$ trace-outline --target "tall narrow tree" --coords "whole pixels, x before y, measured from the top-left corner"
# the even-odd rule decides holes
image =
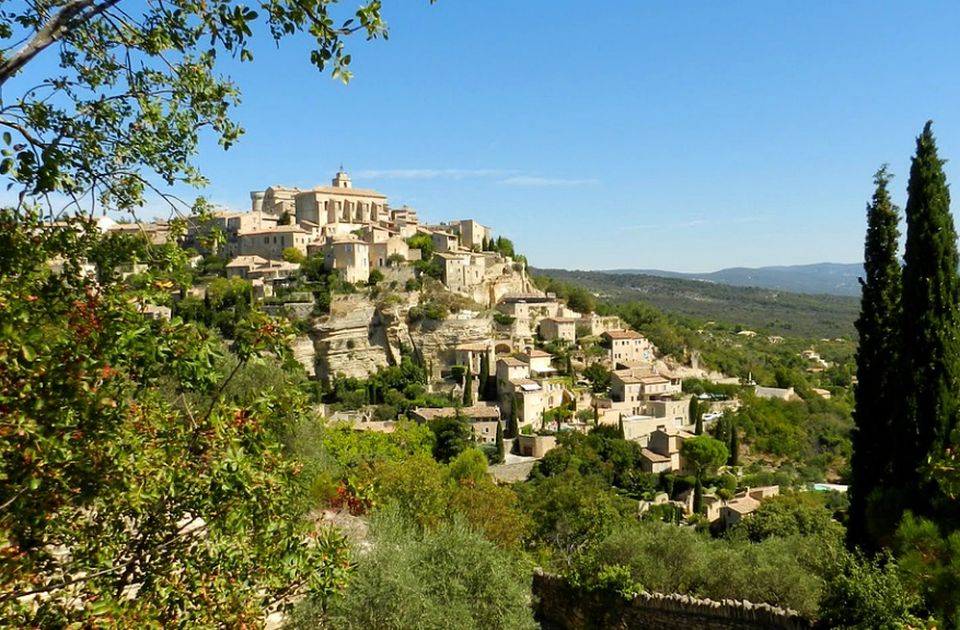
[[[694,424],[695,428],[694,432],[697,436],[703,434],[702,416],[700,409],[699,401],[695,393],[690,399],[689,408],[689,414],[691,423]]]
[[[471,367],[468,365],[465,372],[464,379],[463,399],[462,401],[464,406],[472,406],[474,402],[473,395],[473,377]]]
[[[505,448],[503,428],[502,422],[498,421],[497,425],[496,440],[496,446],[498,459],[498,463],[503,463],[505,460]]]
[[[859,346],[856,358],[858,381],[855,391],[851,500],[847,542],[868,550],[875,550],[878,542],[869,532],[868,523],[872,520],[867,515],[870,498],[890,480],[890,468],[898,447],[894,427],[900,393],[898,389],[901,328],[901,271],[898,253],[898,208],[892,203],[888,188],[891,177],[884,164],[874,176],[875,190],[871,201],[867,206],[867,230],[864,249],[864,278],[859,279],[862,287],[861,310],[856,325],[859,336]],[[894,513],[893,520],[885,529],[893,526],[898,515]]]
[[[478,394],[478,398],[481,400],[489,400],[489,373],[490,369],[489,356],[486,350],[481,355]]]
[[[729,450],[728,466],[739,466],[739,440],[738,429],[735,421],[731,420],[730,425]]]
[[[956,425],[960,403],[960,280],[958,270],[957,236],[949,207],[950,199],[942,161],[939,156],[929,121],[917,141],[917,151],[912,161],[905,212],[907,228],[902,300],[903,316],[903,355],[904,413],[895,434],[899,456],[895,461],[894,475],[911,489],[912,507],[922,514],[931,510],[937,496],[932,487],[919,488],[922,477],[917,470],[926,464],[928,456],[938,457],[949,445],[949,435]]]

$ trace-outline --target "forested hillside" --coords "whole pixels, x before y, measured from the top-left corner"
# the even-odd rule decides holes
[[[641,301],[668,313],[701,319],[729,322],[770,334],[821,338],[852,337],[854,333],[853,323],[858,313],[858,300],[852,297],[801,294],[757,288],[735,287],[727,285],[637,274],[563,270],[557,269],[534,269],[532,273],[579,285],[600,298],[615,303]]]

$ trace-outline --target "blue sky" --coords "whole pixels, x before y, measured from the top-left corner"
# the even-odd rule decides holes
[[[884,161],[892,165],[895,200],[903,205],[910,157],[924,121],[932,119],[949,180],[958,182],[960,155],[960,2],[668,2],[532,0],[439,1],[387,0],[383,10],[391,29],[389,41],[350,41],[355,79],[347,86],[317,73],[307,61],[305,40],[256,46],[256,62],[229,68],[245,96],[236,114],[247,130],[241,142],[225,154],[211,143],[201,153],[200,164],[212,182],[206,196],[231,208],[247,209],[249,191],[276,184],[306,187],[326,183],[342,162],[358,186],[379,189],[396,206],[407,204],[431,221],[474,217],[514,240],[535,266],[593,269],[642,267],[701,272],[731,267],[861,260],[866,203],[872,192],[872,174]]]

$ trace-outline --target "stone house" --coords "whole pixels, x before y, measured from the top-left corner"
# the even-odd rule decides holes
[[[449,225],[450,231],[458,235],[461,246],[468,249],[473,249],[480,250],[485,240],[490,240],[492,237],[492,230],[488,227],[482,225],[476,221],[471,219],[467,219],[453,222]]]
[[[225,268],[227,278],[239,277],[247,280],[260,279],[267,282],[283,278],[287,278],[299,271],[300,265],[296,263],[289,263],[285,261],[268,260],[258,256],[240,256],[228,262]]]
[[[625,330],[615,330],[602,333],[601,338],[604,346],[609,349],[609,358],[613,364],[620,362],[643,363],[651,363],[654,358],[652,344],[644,337],[635,331]]]
[[[509,413],[512,405],[518,404],[517,414],[519,426],[532,425],[539,426],[543,418],[543,414],[546,409],[544,388],[538,382],[528,378],[510,379],[508,395],[504,398],[505,413]]]
[[[516,439],[520,455],[530,457],[541,458],[549,451],[556,447],[556,437],[553,435],[519,435]]]
[[[260,256],[264,258],[275,260],[281,260],[283,251],[289,248],[293,248],[305,255],[307,254],[307,246],[313,239],[313,234],[297,225],[286,225],[238,233],[239,247],[239,254],[243,256]]]
[[[483,256],[469,253],[453,252],[438,252],[433,255],[441,262],[442,281],[447,288],[452,291],[463,291],[482,284],[485,276],[485,260]]]
[[[540,320],[539,331],[540,337],[546,341],[559,340],[563,340],[573,344],[576,340],[576,327],[578,320],[574,318],[558,317],[548,317]]]
[[[512,393],[512,388],[509,384],[510,381],[529,378],[530,372],[529,365],[525,362],[513,357],[503,357],[497,360],[496,365],[497,390],[499,394],[505,394]]]
[[[778,399],[786,401],[799,400],[801,399],[795,392],[793,387],[785,388],[755,386],[755,395],[760,398],[774,399]]]
[[[327,242],[325,249],[325,268],[329,270],[337,270],[342,280],[352,283],[368,282],[369,278],[370,267],[369,256],[369,247],[367,243],[355,237],[351,236],[331,240]]]
[[[644,401],[651,401],[667,399],[682,392],[682,385],[679,378],[675,379],[667,378],[661,375],[653,375],[639,378],[641,389],[640,393]]]
[[[686,466],[680,455],[682,441],[695,436],[693,434],[679,429],[662,426],[651,432],[647,446],[641,453],[641,468],[646,472],[654,472],[654,467],[658,468],[657,473],[664,470],[677,471],[683,471]],[[666,464],[662,458],[669,458],[669,468],[665,468]]]
[[[460,251],[458,237],[453,233],[440,230],[430,232],[435,253],[442,253],[455,252]]]
[[[534,348],[525,351],[519,354],[518,358],[529,366],[529,375],[534,378],[542,376],[548,376],[556,374],[557,370],[551,366],[552,355],[544,351]]]
[[[410,418],[420,422],[427,422],[439,418],[454,418],[458,415],[469,423],[474,434],[475,440],[481,444],[494,444],[496,440],[497,426],[501,420],[501,416],[499,408],[493,405],[478,404],[473,406],[458,408],[417,408],[409,412]]]
[[[457,345],[455,349],[455,364],[460,365],[469,366],[471,374],[479,376],[481,372],[481,359],[484,354],[488,357],[489,372],[487,376],[495,376],[497,364],[495,360],[493,340],[482,342],[466,343]]]

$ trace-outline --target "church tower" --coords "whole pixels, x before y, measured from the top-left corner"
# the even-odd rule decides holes
[[[336,188],[352,188],[352,183],[350,178],[344,170],[342,164],[339,171],[336,174],[332,181],[332,186]]]

